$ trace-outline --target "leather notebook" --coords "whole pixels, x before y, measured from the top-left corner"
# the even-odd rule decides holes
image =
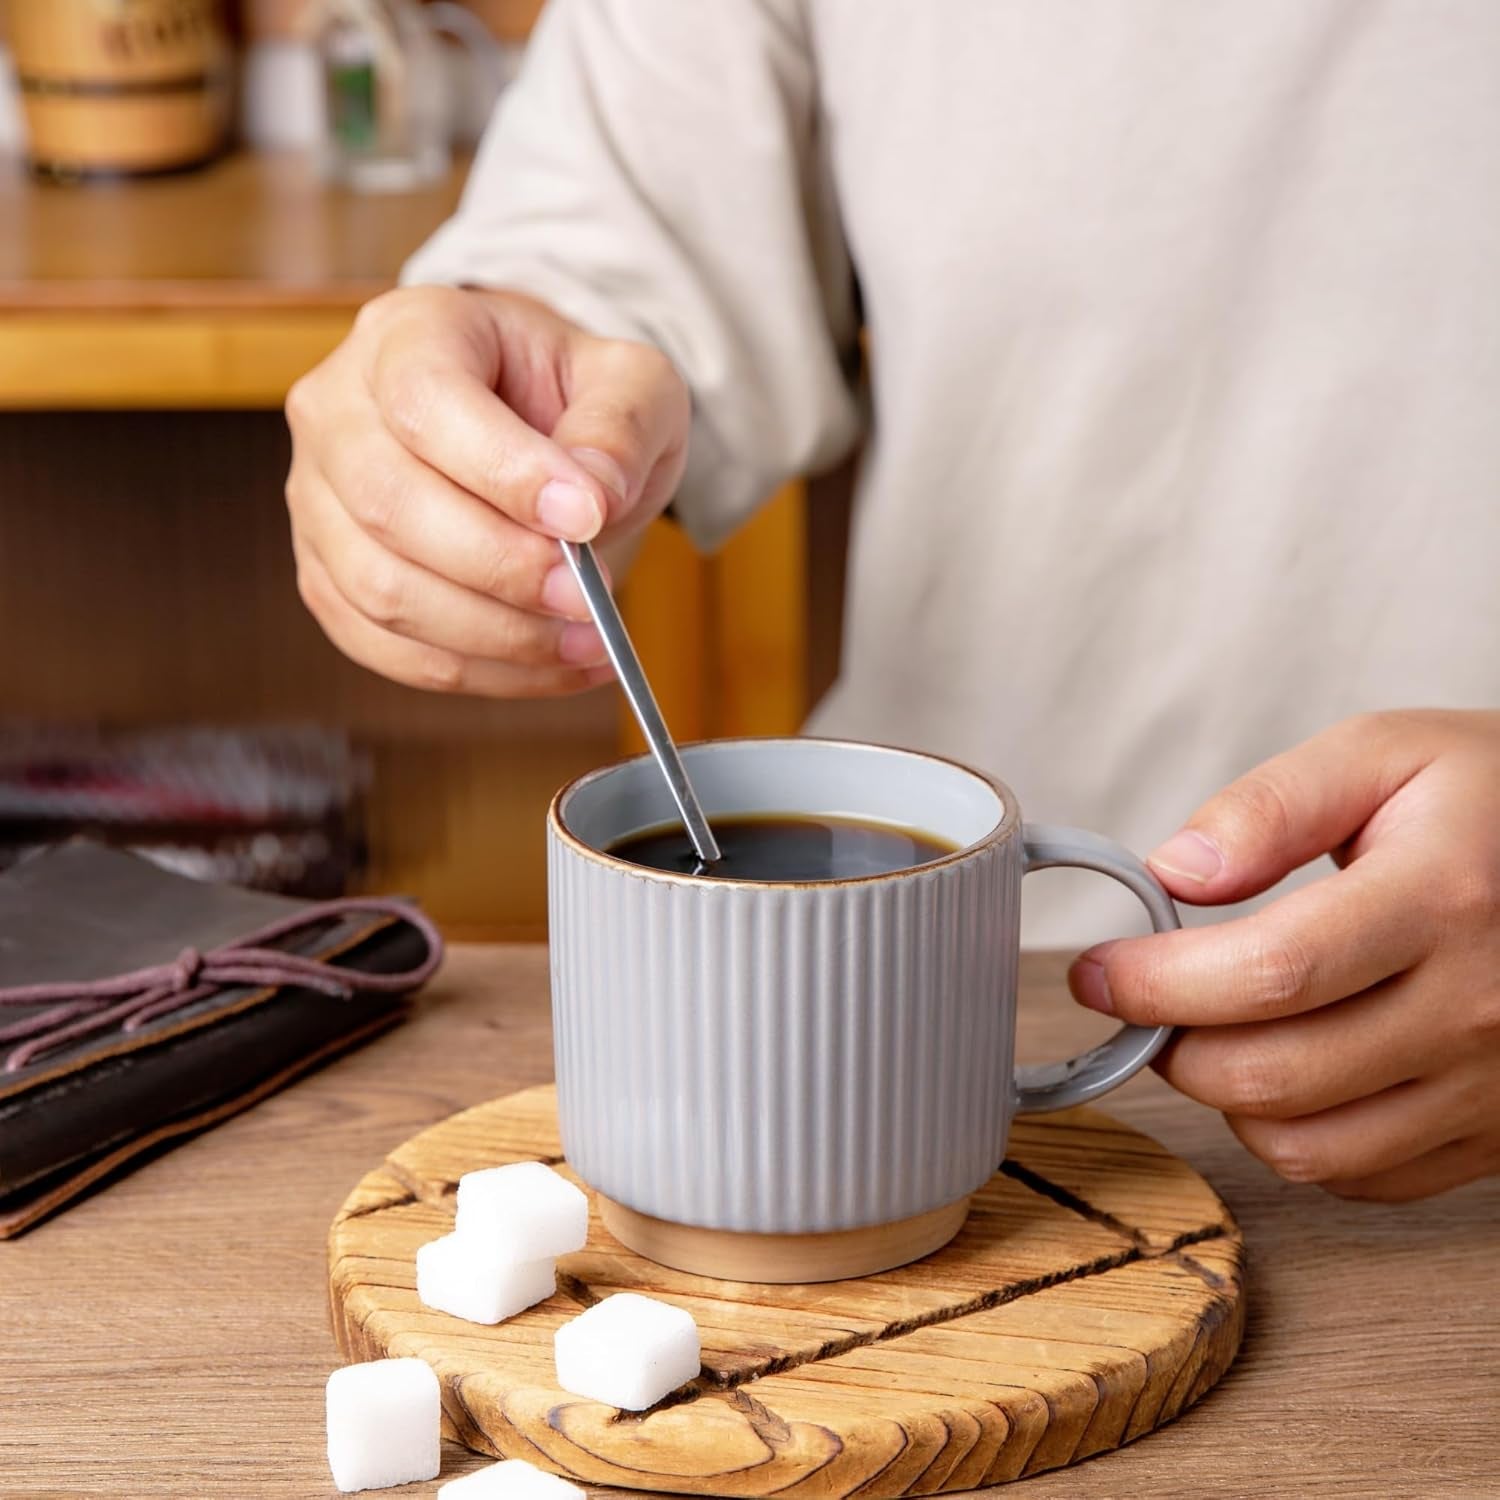
[[[396,902],[309,902],[179,877],[131,854],[81,840],[44,850],[0,874],[0,1111],[0,1239],[19,1233],[141,1156],[239,1111],[328,1059],[388,1028],[402,1017],[407,995],[436,968],[442,946],[434,929],[416,910]],[[70,987],[128,976],[111,996],[74,998]],[[44,998],[17,1004],[15,991],[48,985]],[[278,926],[293,929],[255,942]]]

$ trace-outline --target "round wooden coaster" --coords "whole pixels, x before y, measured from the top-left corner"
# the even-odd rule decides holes
[[[1056,1467],[1117,1447],[1171,1420],[1213,1386],[1234,1358],[1244,1325],[1243,1244],[1237,1225],[1207,1182],[1149,1138],[1089,1108],[1017,1121],[1002,1169],[974,1197],[965,1227],[942,1249],[918,1262],[859,1279],[802,1286],[713,1281],[651,1263],[614,1240],[594,1210],[587,1249],[560,1260],[555,1297],[494,1328],[467,1323],[423,1307],[415,1297],[415,1249],[453,1227],[454,1188],[461,1173],[505,1162],[540,1158],[571,1176],[560,1154],[553,1089],[547,1085],[463,1112],[406,1142],[356,1186],[330,1229],[330,1287],[335,1335],[348,1360],[417,1355],[432,1364],[442,1382],[445,1431],[485,1454],[526,1459],[585,1483],[697,1494],[890,1497],[980,1487]],[[645,1414],[623,1413],[561,1391],[554,1379],[552,1333],[585,1306],[617,1290],[636,1290],[688,1308],[702,1332],[702,1375]]]

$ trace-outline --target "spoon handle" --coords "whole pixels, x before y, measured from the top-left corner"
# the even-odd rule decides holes
[[[703,864],[715,864],[721,859],[721,852],[694,791],[616,605],[598,565],[591,544],[559,543],[565,558],[580,587],[613,666],[650,749],[664,777],[697,856]]]

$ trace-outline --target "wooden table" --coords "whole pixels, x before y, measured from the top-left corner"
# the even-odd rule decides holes
[[[19,1241],[1,1246],[0,1495],[316,1498],[333,1493],[323,1456],[322,1385],[336,1358],[327,1323],[323,1240],[331,1217],[353,1182],[391,1146],[454,1110],[552,1076],[544,949],[459,947],[407,1026],[151,1165]],[[1419,1206],[1348,1205],[1280,1182],[1242,1151],[1219,1119],[1146,1076],[1117,1093],[1109,1108],[1160,1138],[1214,1181],[1242,1222],[1252,1252],[1250,1323],[1241,1357],[1221,1386],[1177,1423],[1113,1455],[1023,1482],[1025,1500],[1222,1496],[1425,1498],[1500,1495],[1500,1298],[1495,1287],[1500,1178]],[[1060,959],[1034,955],[1023,965],[1022,1056],[1060,1055],[1099,1033],[1099,1020],[1067,1002]],[[444,1479],[481,1462],[445,1444]]]
[[[326,188],[306,154],[240,153],[194,173],[81,187],[36,182],[16,160],[0,162],[0,409],[279,407],[289,384],[338,344],[361,303],[392,284],[399,264],[450,214],[463,182],[462,166],[435,186],[411,193],[370,196]]]

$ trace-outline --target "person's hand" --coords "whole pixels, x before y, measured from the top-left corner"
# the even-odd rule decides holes
[[[1248,898],[1320,854],[1331,852],[1340,869],[1246,917],[1210,927],[1103,944],[1080,956],[1069,975],[1079,1001],[1132,1022],[1183,1026],[1155,1065],[1184,1094],[1221,1110],[1248,1149],[1288,1181],[1317,1183],[1340,1196],[1396,1201],[1432,1195],[1500,1170],[1500,713],[1417,711],[1374,714],[1345,721],[1256,769],[1209,801],[1148,862],[1176,898],[1199,905]]]
[[[556,540],[595,541],[619,557],[671,498],[685,461],[690,409],[686,388],[670,361],[653,347],[592,337],[532,300],[512,294],[415,287],[385,294],[363,307],[350,334],[334,353],[293,387],[286,404],[294,451],[286,488],[301,596],[333,642],[357,662],[410,686],[504,697],[554,695],[580,690],[610,676],[605,653]]]

